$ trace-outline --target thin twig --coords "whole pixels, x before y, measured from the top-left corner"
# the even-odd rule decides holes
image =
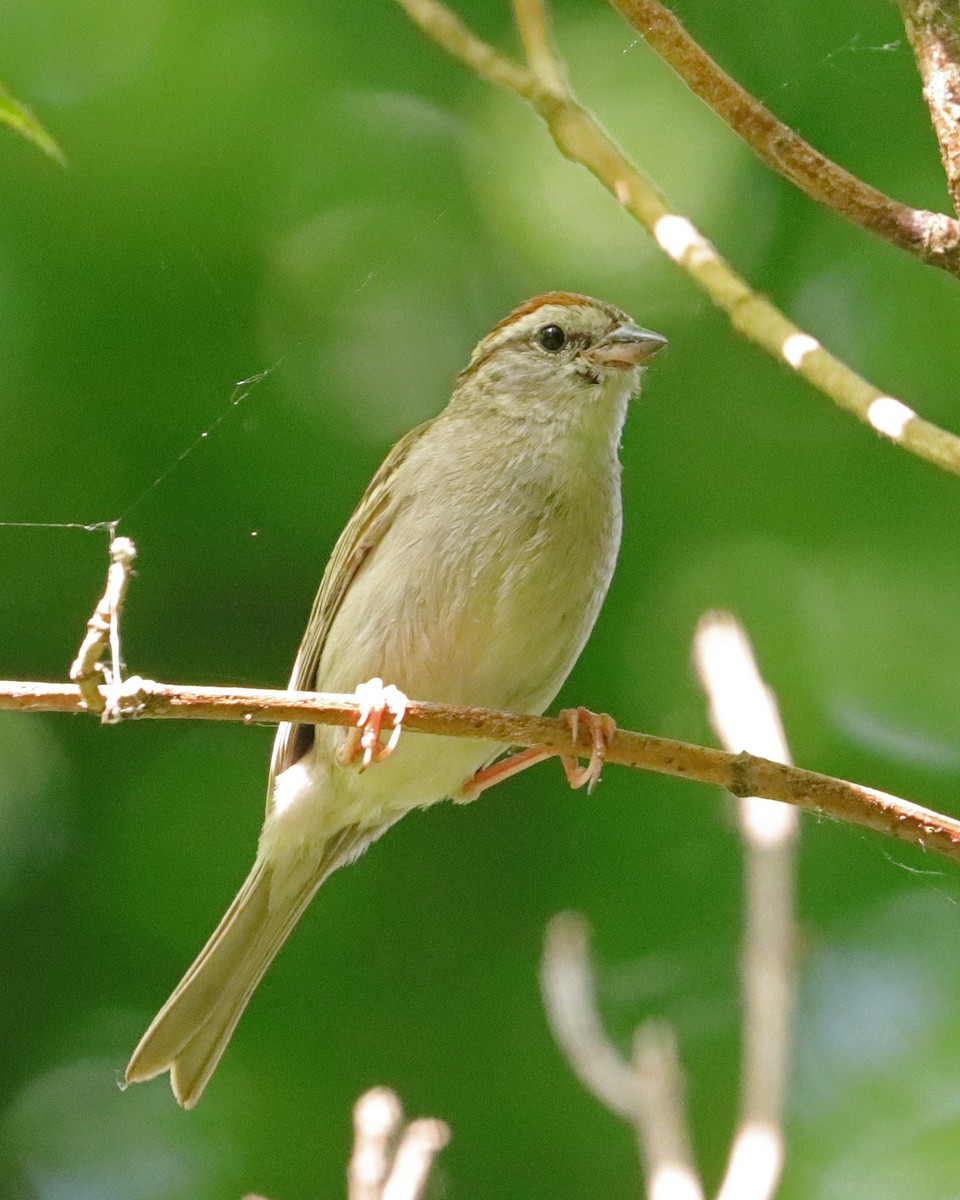
[[[796,812],[766,800],[745,796],[740,801],[741,826],[747,850],[747,878],[744,977],[744,1044],[740,1119],[718,1200],[772,1200],[782,1171],[784,1145],[782,1124],[793,1000],[793,851],[796,833]],[[545,940],[541,976],[545,1006],[554,1035],[578,1077],[607,1108],[634,1123],[647,1173],[646,1193],[650,1200],[697,1200],[704,1194],[693,1161],[682,1097],[682,1077],[673,1031],[661,1022],[647,1022],[636,1031],[633,1064],[626,1063],[604,1033],[597,1010],[586,922],[575,914],[561,914],[550,923]],[[700,623],[695,640],[695,661],[710,702],[711,717],[720,737],[730,749],[757,749],[785,760],[788,752],[774,696],[761,680],[747,637],[731,617],[713,613]]]
[[[856,824],[960,861],[960,821],[890,794],[847,781],[747,754],[734,755],[717,749],[636,732],[616,730],[604,758],[607,762],[717,785],[739,795],[752,795],[791,803],[813,813]],[[242,721],[247,724],[290,721],[324,725],[355,725],[361,709],[353,695],[165,684],[130,676],[115,697],[118,714],[126,719],[182,719]],[[495,741],[511,747],[544,746],[571,757],[584,750],[573,742],[569,723],[560,719],[413,701],[404,718],[404,730]],[[0,711],[83,713],[89,712],[77,685],[0,680]]]
[[[798,822],[796,809],[750,795],[739,800],[739,822],[745,848],[745,924],[742,960],[743,1021],[740,1114],[718,1200],[769,1200],[775,1194],[782,1171],[785,1149],[783,1118],[788,1077],[795,984],[794,951],[797,939],[793,899]],[[694,661],[709,702],[711,723],[728,751],[750,750],[785,763],[791,760],[775,696],[762,680],[747,635],[731,615],[713,612],[700,620],[694,640]]]
[[[915,209],[895,200],[862,181],[818,151],[785,124],[722,69],[689,34],[674,14],[658,0],[609,0],[657,53],[693,91],[751,147],[761,160],[816,201],[859,226],[929,264],[960,277],[960,222],[943,213]],[[904,5],[919,7],[924,0],[903,0]]]
[[[389,1088],[377,1087],[362,1095],[354,1107],[354,1146],[348,1170],[348,1200],[420,1200],[435,1157],[449,1141],[450,1133],[445,1123],[433,1118],[416,1119],[404,1127],[402,1106],[397,1096]]]
[[[348,1200],[380,1200],[383,1186],[390,1170],[390,1152],[403,1118],[402,1106],[396,1095],[388,1088],[376,1087],[363,1094],[357,1101],[353,1109],[354,1143],[347,1174],[348,1186]]]
[[[632,1121],[637,1110],[639,1085],[637,1073],[608,1039],[603,1029],[597,1010],[593,977],[588,955],[589,928],[584,917],[568,911],[552,918],[546,929],[541,966],[541,987],[546,1013],[555,1038],[577,1076],[589,1091],[609,1110],[619,1116]]]
[[[588,952],[589,930],[586,920],[577,913],[560,913],[551,920],[546,931],[541,967],[541,987],[545,1009],[554,1037],[580,1081],[607,1109],[633,1124],[646,1170],[648,1200],[701,1200],[703,1194],[693,1162],[682,1096],[682,1082],[673,1035],[661,1022],[645,1022],[635,1033],[633,1062],[626,1061],[604,1032],[596,1005],[594,980]]]
[[[635,1032],[633,1044],[633,1068],[640,1079],[644,1080],[648,1102],[637,1123],[638,1141],[642,1158],[647,1167],[646,1193],[649,1200],[702,1200],[703,1188],[694,1163],[688,1121],[683,1100],[683,1076],[675,1034],[667,1022],[651,1019],[642,1023]]]
[[[89,710],[101,714],[109,705],[99,686],[104,676],[99,661],[108,643],[111,651],[110,685],[117,686],[120,682],[122,669],[119,639],[119,619],[136,555],[134,543],[126,537],[114,537],[109,549],[110,562],[105,590],[87,624],[87,632],[69,672],[70,679],[78,685]]]
[[[900,6],[908,38],[912,46],[923,84],[923,96],[929,108],[955,210],[960,214],[960,12],[956,0],[900,0]]]
[[[513,0],[514,13],[527,61],[541,86],[562,96],[567,89],[562,68],[552,48],[548,15],[543,0]]]
[[[395,1093],[384,1087],[375,1087],[361,1096],[354,1106],[354,1145],[347,1172],[347,1200],[420,1200],[435,1157],[449,1141],[450,1131],[444,1122],[432,1118],[413,1120],[404,1129],[402,1105]],[[266,1200],[262,1196],[249,1194],[242,1200]]]
[[[409,1123],[397,1147],[392,1167],[383,1189],[382,1200],[419,1200],[426,1183],[434,1158],[449,1143],[450,1133],[446,1124],[440,1120],[429,1118],[421,1118]]]
[[[531,71],[503,55],[479,38],[439,0],[396,0],[424,32],[483,79],[508,88],[527,101],[544,119],[561,153],[586,167],[655,238],[663,251],[682,267],[728,316],[736,330],[772,354],[845,409],[906,450],[954,474],[960,474],[960,438],[923,419],[907,405],[875,388],[784,316],[768,299],[753,291],[685,217],[671,211],[653,187],[567,89],[562,95],[543,86]]]

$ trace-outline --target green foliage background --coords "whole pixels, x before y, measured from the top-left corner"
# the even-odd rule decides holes
[[[557,286],[602,295],[669,336],[624,441],[626,532],[620,568],[597,632],[560,700],[612,711],[622,725],[700,741],[710,737],[687,659],[692,628],[704,607],[731,606],[750,628],[800,763],[955,810],[960,760],[960,584],[956,567],[960,484],[881,441],[731,333],[726,322],[583,171],[560,159],[539,123],[512,98],[493,93],[420,37],[388,0],[319,4],[293,0],[10,1],[3,6],[0,78],[48,126],[70,159],[63,171],[7,130],[0,137],[0,521],[85,523],[116,518],[141,551],[123,630],[130,671],[166,680],[282,685],[331,545],[384,452],[403,430],[437,411],[477,337],[525,296]],[[632,1135],[584,1094],[549,1039],[536,988],[541,932],[551,913],[572,906],[594,922],[604,1017],[621,1045],[644,1015],[665,1014],[681,1036],[698,1153],[708,1181],[718,1180],[736,1109],[740,855],[726,800],[709,790],[611,768],[594,797],[571,794],[549,764],[466,806],[413,815],[326,888],[259,991],[199,1109],[179,1113],[163,1080],[120,1094],[115,1082],[135,1041],[246,875],[259,825],[270,730],[170,723],[102,729],[91,721],[3,714],[0,735],[0,1193],[33,1200],[227,1198],[258,1190],[274,1200],[342,1195],[351,1102],[373,1082],[395,1086],[411,1112],[441,1115],[453,1128],[431,1195],[610,1200],[639,1194]],[[954,1197],[960,1156],[960,891],[953,866],[853,829],[805,819],[800,880],[802,986],[784,1198]],[[579,92],[659,183],[759,288],[864,374],[938,423],[957,429],[958,285],[821,212],[760,166],[598,0],[559,5],[558,29]],[[866,2],[717,5],[688,0],[680,15],[727,68],[826,152],[891,194],[932,209],[947,204],[935,145],[895,8]],[[105,574],[105,534],[0,526],[0,676],[62,679]],[[512,45],[507,7],[470,0],[461,10],[501,45]]]

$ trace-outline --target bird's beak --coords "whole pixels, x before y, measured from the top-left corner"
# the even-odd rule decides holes
[[[645,363],[647,359],[668,343],[667,339],[659,334],[639,327],[631,323],[618,327],[608,337],[584,353],[585,358],[596,365],[629,368]]]

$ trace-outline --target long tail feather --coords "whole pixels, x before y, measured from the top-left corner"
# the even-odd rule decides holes
[[[199,1099],[221,1057],[251,995],[322,882],[338,867],[354,859],[390,825],[392,820],[374,829],[349,826],[330,839],[301,880],[276,877],[273,866],[260,855],[246,880],[218,926],[137,1045],[124,1073],[127,1082],[146,1081],[169,1069],[173,1093],[183,1108],[191,1108]]]
[[[147,1080],[170,1069],[171,1085],[178,1102],[188,1109],[196,1103],[215,1068],[252,993],[327,872],[313,876],[282,907],[271,909],[270,898],[272,872],[270,866],[259,859],[221,922],[138,1044],[125,1071],[128,1082]]]

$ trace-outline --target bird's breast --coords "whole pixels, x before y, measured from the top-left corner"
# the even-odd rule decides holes
[[[463,489],[450,482],[431,492],[426,484],[405,507],[350,588],[327,639],[318,687],[350,689],[359,681],[377,674],[414,697],[448,703],[542,711],[551,701],[576,660],[593,625],[610,582],[620,538],[619,468],[615,458],[587,463],[551,460],[541,455],[517,464],[507,487],[496,488],[480,476],[482,486]]]

